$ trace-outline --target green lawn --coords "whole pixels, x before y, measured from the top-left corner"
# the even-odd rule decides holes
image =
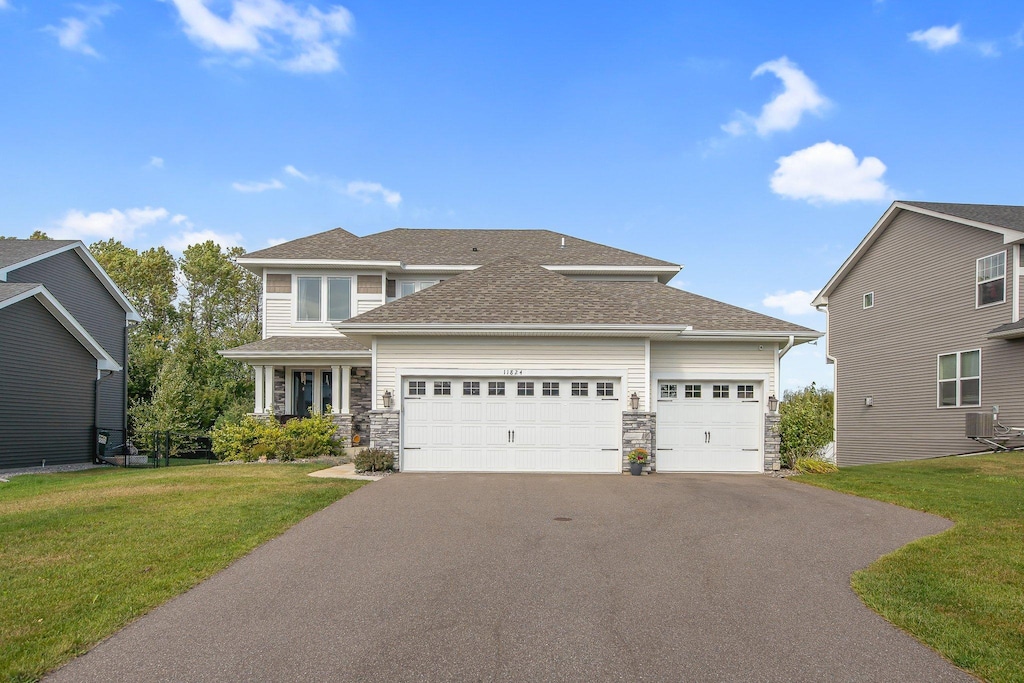
[[[360,487],[365,482],[307,477],[323,465],[241,465],[177,467],[148,470],[104,469],[62,474],[17,476],[0,485],[0,680],[33,681],[148,611],[203,580],[302,519]]]
[[[1024,453],[944,458],[932,460],[846,468],[835,474],[801,476],[795,480],[944,516],[956,522],[955,527],[941,534],[914,542],[886,556],[853,576],[852,586],[869,607],[934,648],[963,669],[991,681],[1024,681]]]

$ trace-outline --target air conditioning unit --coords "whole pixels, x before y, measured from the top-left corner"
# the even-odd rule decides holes
[[[993,413],[983,412],[970,412],[965,414],[965,434],[967,438],[992,438],[995,436],[994,429]]]

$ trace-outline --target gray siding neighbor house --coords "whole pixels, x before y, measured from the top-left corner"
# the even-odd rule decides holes
[[[835,365],[837,462],[840,466],[923,458],[989,450],[964,436],[967,412],[990,413],[998,406],[998,421],[1008,426],[1024,426],[1024,320],[1020,297],[1024,265],[1021,246],[1024,241],[1024,207],[895,201],[812,303],[827,312],[827,357]]]
[[[126,422],[127,324],[140,321],[140,316],[80,241],[0,240],[0,383],[5,389],[0,397],[0,469],[17,467],[88,462],[95,456],[96,429],[110,430],[118,439],[123,438]]]

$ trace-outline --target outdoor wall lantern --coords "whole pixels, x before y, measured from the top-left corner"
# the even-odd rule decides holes
[[[774,413],[777,411],[779,402],[776,396],[773,393],[768,399],[768,408],[770,413]]]
[[[636,392],[635,391],[630,397],[629,402],[630,400],[631,409],[636,412],[639,408],[639,404],[640,400]]]
[[[873,397],[871,396],[867,396],[864,401],[865,406],[869,407],[873,406]]]
[[[392,395],[390,391],[386,390],[383,395],[382,400],[383,398],[383,404],[385,409],[390,409],[392,405]]]

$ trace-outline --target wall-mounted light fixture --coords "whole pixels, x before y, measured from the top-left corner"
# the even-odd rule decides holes
[[[392,405],[392,393],[388,390],[384,392],[382,397],[383,403],[385,409],[390,409]]]
[[[639,407],[640,399],[635,391],[630,397],[629,401],[630,401],[631,408],[633,411],[637,411]]]
[[[778,408],[779,402],[776,396],[774,394],[768,397],[768,408],[770,413],[776,413]]]
[[[864,402],[865,406],[869,407],[873,406],[873,397],[871,396],[867,396],[864,400]]]

